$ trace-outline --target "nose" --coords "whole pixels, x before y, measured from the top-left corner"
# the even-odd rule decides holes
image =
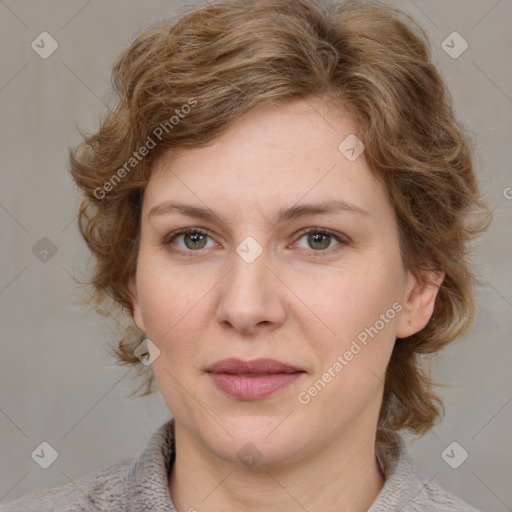
[[[286,317],[286,298],[285,287],[275,275],[276,270],[269,268],[269,262],[264,251],[255,261],[248,263],[236,253],[233,256],[233,268],[222,282],[219,301],[216,313],[217,319],[224,327],[230,327],[243,334],[256,334],[260,331],[270,332],[282,324]]]

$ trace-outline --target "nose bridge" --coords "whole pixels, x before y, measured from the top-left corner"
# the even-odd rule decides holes
[[[248,236],[237,248],[232,260],[233,268],[224,282],[217,311],[218,320],[222,323],[227,322],[239,331],[250,332],[259,325],[278,324],[284,320],[285,308],[274,274],[266,266],[272,266],[269,252],[263,249],[255,240]]]

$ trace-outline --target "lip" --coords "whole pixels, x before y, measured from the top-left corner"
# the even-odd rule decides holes
[[[291,365],[272,359],[259,359],[247,361],[232,358],[219,361],[206,370],[216,387],[225,393],[233,397],[246,400],[257,400],[268,396],[290,385],[306,373],[305,371]]]
[[[267,373],[271,374],[282,373],[293,373],[303,371],[303,370],[288,364],[272,359],[257,359],[249,361],[245,361],[234,358],[230,358],[228,359],[220,360],[208,368],[206,371],[210,373],[222,373],[242,375],[251,374],[262,374]]]

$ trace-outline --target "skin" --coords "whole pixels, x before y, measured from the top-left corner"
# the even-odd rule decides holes
[[[367,511],[385,483],[375,458],[374,445],[386,369],[396,337],[406,337],[422,329],[430,320],[442,275],[430,276],[436,284],[430,286],[414,278],[402,265],[395,214],[384,189],[368,167],[363,154],[352,163],[337,148],[355,128],[349,116],[335,112],[319,99],[258,107],[208,147],[169,150],[157,159],[144,195],[137,272],[130,284],[136,325],[161,351],[152,364],[157,384],[175,419],[177,456],[169,481],[170,492],[178,511],[279,511],[284,510]],[[227,395],[215,387],[204,369],[215,362],[232,356],[240,359],[273,358],[306,371],[291,385],[261,400],[240,400]],[[306,406],[298,402],[297,395],[312,386],[349,348],[356,336],[374,323],[397,302],[403,307]],[[272,220],[280,209],[341,198],[369,212],[369,216],[341,210],[327,215],[311,214],[276,224]],[[214,210],[224,221],[199,219],[176,213],[147,216],[154,206],[172,200]],[[262,254],[249,264],[235,250],[250,235],[261,246]],[[248,467],[236,455],[249,441],[260,458],[254,466]],[[312,239],[300,230],[319,227],[331,230],[342,240],[327,236]],[[207,238],[185,235],[171,236],[174,231],[191,226],[207,231]]]

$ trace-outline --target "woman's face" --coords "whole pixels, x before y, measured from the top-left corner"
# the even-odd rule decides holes
[[[300,459],[353,435],[371,438],[376,428],[386,369],[396,337],[406,337],[423,327],[432,313],[435,290],[427,297],[401,263],[396,218],[382,186],[371,173],[351,138],[339,147],[354,131],[349,117],[334,114],[321,101],[295,101],[279,108],[268,106],[254,110],[210,147],[165,152],[156,162],[144,196],[136,280],[132,284],[135,323],[161,351],[152,366],[160,390],[177,423],[209,453],[239,464],[250,458],[264,466]],[[191,233],[175,233],[187,227]]]

